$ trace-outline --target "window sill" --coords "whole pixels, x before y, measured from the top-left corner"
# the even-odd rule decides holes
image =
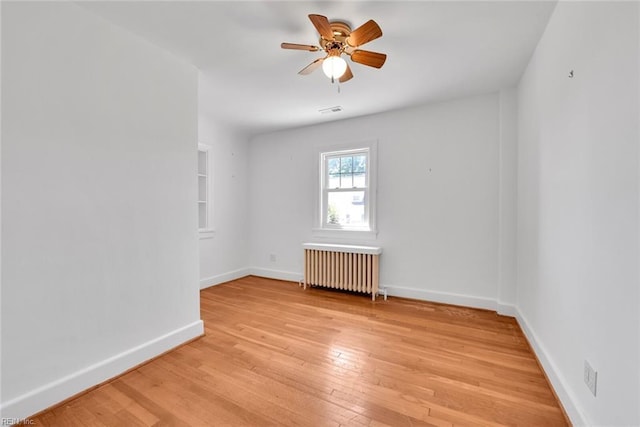
[[[313,237],[320,239],[329,239],[334,242],[342,242],[346,243],[355,242],[361,242],[376,241],[378,232],[375,230],[364,230],[342,229],[313,228],[312,233]]]
[[[215,233],[215,229],[199,229],[199,238],[200,240],[205,239],[211,239],[214,237]]]

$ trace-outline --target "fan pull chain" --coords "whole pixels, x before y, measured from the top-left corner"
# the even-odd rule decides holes
[[[337,88],[337,93],[341,93],[341,84],[339,80],[336,81],[332,75],[331,80],[331,85],[336,84]]]

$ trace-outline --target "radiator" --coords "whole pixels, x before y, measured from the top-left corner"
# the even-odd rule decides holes
[[[370,294],[374,302],[379,289],[379,259],[382,249],[378,247],[344,245],[303,243],[304,253],[304,289],[308,285],[325,287]]]

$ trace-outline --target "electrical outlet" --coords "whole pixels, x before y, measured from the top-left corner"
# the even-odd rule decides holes
[[[597,378],[597,371],[594,370],[586,359],[584,362],[584,381],[587,386],[590,390],[594,396],[596,396]]]
[[[276,262],[276,254],[272,254],[274,253],[270,254],[270,262]]]

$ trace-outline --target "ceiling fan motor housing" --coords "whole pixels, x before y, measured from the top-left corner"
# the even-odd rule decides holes
[[[338,51],[338,55],[344,51],[349,46],[347,40],[351,32],[351,28],[347,23],[340,21],[330,22],[330,26],[334,36],[334,40],[327,40],[321,36],[319,40],[319,43],[323,50],[324,50],[331,55],[335,55],[337,54],[332,52]]]

